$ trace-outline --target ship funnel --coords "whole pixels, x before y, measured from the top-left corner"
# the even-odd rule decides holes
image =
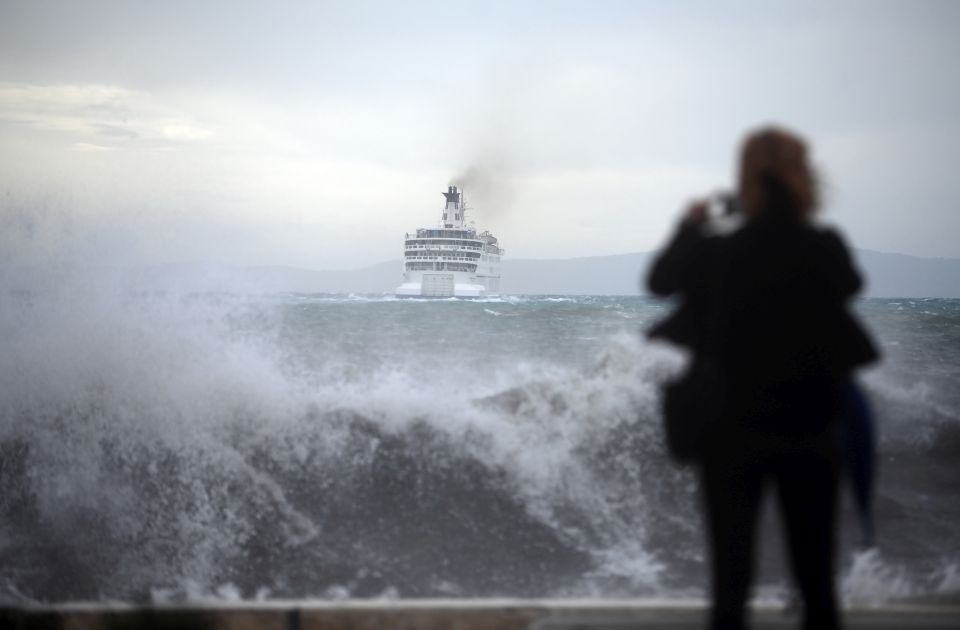
[[[463,228],[465,224],[465,209],[462,203],[462,192],[458,190],[457,186],[451,186],[443,194],[446,200],[445,207],[442,216],[442,227],[447,228]]]
[[[461,194],[456,186],[448,186],[448,191],[443,193],[442,193],[446,199],[447,205],[449,207],[459,207],[461,199]]]

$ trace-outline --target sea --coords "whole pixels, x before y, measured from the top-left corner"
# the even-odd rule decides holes
[[[646,340],[645,331],[673,307],[670,302],[638,296],[510,296],[486,300],[398,300],[389,295],[238,294],[118,291],[68,283],[58,289],[10,291],[0,299],[0,605],[80,601],[149,603],[288,599],[407,598],[700,598],[707,590],[704,529],[693,470],[674,464],[666,454],[660,409],[660,389],[688,360],[678,349]],[[846,602],[879,603],[905,598],[955,596],[960,588],[960,299],[866,299],[852,305],[883,349],[883,361],[858,374],[875,413],[878,447],[875,547],[863,548],[850,491],[843,486],[837,580]],[[792,594],[773,500],[764,511],[755,596],[782,601]]]

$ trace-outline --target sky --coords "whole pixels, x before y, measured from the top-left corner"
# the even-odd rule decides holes
[[[932,257],[960,257],[960,2],[560,2],[204,2],[0,0],[0,264],[159,264],[188,262],[349,269],[402,258],[403,233],[438,222],[447,185],[462,185],[477,228],[494,231],[512,258],[563,258],[649,251],[662,245],[683,207],[696,197],[732,187],[739,143],[752,128],[775,123],[806,137],[824,187],[823,220],[840,227],[854,247]]]

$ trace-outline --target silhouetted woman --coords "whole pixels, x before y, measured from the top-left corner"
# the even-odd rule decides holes
[[[679,294],[686,304],[654,333],[692,348],[695,359],[711,366],[711,418],[696,452],[707,519],[712,566],[712,628],[742,629],[752,575],[757,521],[764,486],[774,485],[785,525],[792,571],[804,600],[804,628],[828,630],[839,626],[833,571],[835,509],[840,461],[838,418],[853,368],[875,358],[873,347],[847,309],[847,301],[862,285],[844,243],[835,232],[814,226],[811,221],[818,204],[817,188],[803,141],[786,131],[769,127],[747,138],[741,154],[738,199],[744,222],[737,230],[722,236],[708,236],[706,203],[691,205],[676,235],[652,267],[647,286],[657,295]]]

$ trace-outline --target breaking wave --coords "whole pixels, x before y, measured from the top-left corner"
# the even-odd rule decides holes
[[[81,285],[12,294],[0,304],[0,331],[6,347],[0,358],[0,601],[131,600],[266,598],[553,596],[673,596],[703,594],[703,550],[692,475],[668,463],[656,412],[658,385],[680,367],[682,356],[642,340],[641,327],[661,312],[659,304],[639,298],[515,298],[492,304],[448,301],[425,304],[363,296],[276,296],[249,298],[225,295],[130,294]],[[855,597],[892,595],[936,589],[956,581],[957,535],[931,536],[944,516],[939,502],[916,510],[917,485],[939,483],[925,468],[932,460],[944,479],[933,495],[951,494],[949,460],[960,451],[954,402],[908,385],[884,383],[898,376],[878,372],[867,379],[871,391],[882,400],[884,422],[899,427],[884,438],[885,453],[906,476],[880,497],[881,518],[909,529],[890,538],[889,557],[859,556],[848,567],[845,589]],[[911,434],[901,411],[920,428]],[[783,578],[774,568],[767,581]]]

